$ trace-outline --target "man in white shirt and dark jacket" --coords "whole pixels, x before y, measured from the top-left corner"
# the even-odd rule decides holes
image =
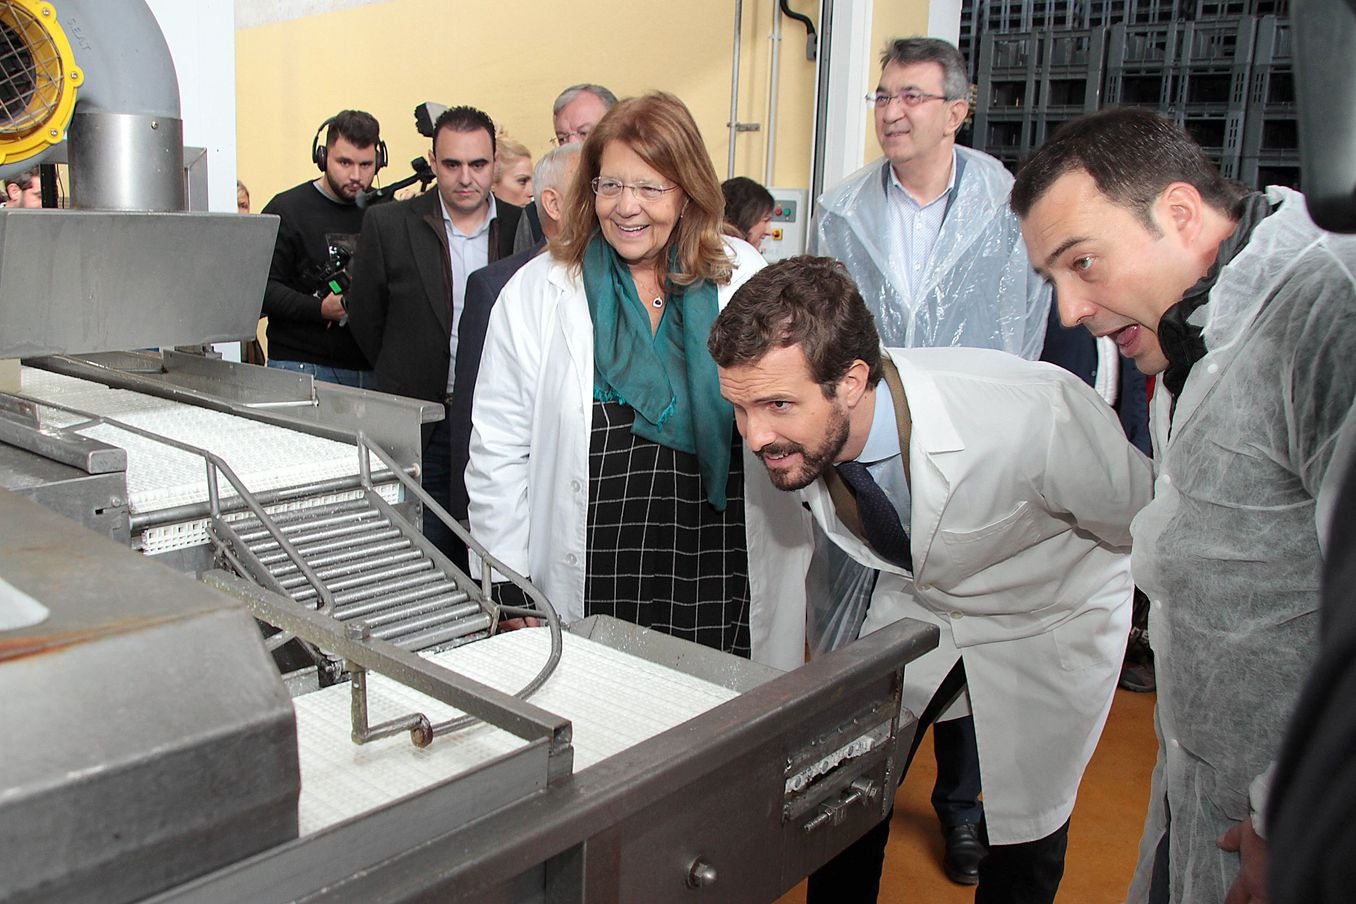
[[[443,403],[447,415],[453,400],[460,319],[464,309],[469,274],[510,254],[522,208],[496,200],[490,192],[495,152],[495,127],[488,114],[466,105],[446,109],[434,124],[430,163],[437,177],[437,190],[407,200],[373,208],[367,216],[354,264],[349,309],[354,336],[372,362],[379,391]],[[451,436],[451,419],[446,418],[424,431],[423,486],[445,509],[452,510],[451,448],[457,440]],[[424,518],[424,535],[459,565],[465,562],[465,549],[437,517],[428,512]]]

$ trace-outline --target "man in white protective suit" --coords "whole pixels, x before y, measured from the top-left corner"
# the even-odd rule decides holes
[[[1222,177],[1186,132],[1154,113],[1125,109],[1093,114],[1065,124],[1020,172],[1011,200],[1035,265],[1054,285],[1063,322],[1109,337],[1145,372],[1162,374],[1150,411],[1157,466],[1154,499],[1133,522],[1135,580],[1151,599],[1158,688],[1156,715],[1161,743],[1130,902],[1217,904],[1265,900],[1266,843],[1261,837],[1269,772],[1303,680],[1316,659],[1321,560],[1318,519],[1327,497],[1326,473],[1356,392],[1356,238],[1323,233],[1310,219],[1302,195],[1278,186],[1256,193]]]

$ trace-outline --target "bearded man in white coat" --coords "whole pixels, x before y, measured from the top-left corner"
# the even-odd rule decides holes
[[[885,345],[892,347],[967,347],[1000,349],[1035,361],[1042,353],[1050,291],[1031,269],[1017,221],[1006,205],[1013,178],[998,159],[955,143],[969,110],[970,85],[966,63],[956,46],[935,38],[893,39],[883,50],[878,84],[868,99],[882,156],[825,192],[817,201],[810,251],[843,261],[869,308]],[[945,842],[943,869],[954,882],[974,885],[983,851],[976,833],[982,815],[973,723],[964,717],[940,721],[932,734],[938,771],[932,799]],[[812,611],[809,635],[816,653],[856,636],[869,593],[871,575],[839,554],[836,547],[820,545],[821,568],[833,590],[825,594],[833,619]],[[845,904],[835,893],[822,901],[812,895],[808,904]]]
[[[919,733],[967,687],[979,744],[989,854],[980,864],[977,901],[1051,902],[1059,884],[1075,792],[1108,714],[1128,631],[1132,589],[1128,565],[1129,523],[1150,495],[1150,464],[1124,437],[1114,414],[1083,381],[1058,368],[982,349],[883,349],[861,296],[840,263],[804,256],[772,265],[743,286],[716,320],[709,344],[740,432],[781,490],[797,491],[826,535],[855,559],[881,572],[863,630],[869,632],[907,615],[941,627],[941,644],[907,670],[903,705],[920,719]],[[832,876],[845,897],[875,897],[889,818],[854,847],[853,863]]]

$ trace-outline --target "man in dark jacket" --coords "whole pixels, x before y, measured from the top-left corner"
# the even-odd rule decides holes
[[[455,392],[455,363],[468,274],[510,254],[521,208],[496,200],[490,192],[495,149],[494,124],[484,112],[461,105],[447,110],[436,120],[430,161],[438,180],[437,189],[410,200],[373,208],[366,218],[353,267],[348,309],[353,335],[373,365],[379,391],[450,404]],[[450,423],[445,419],[426,430],[423,464],[423,487],[445,508],[450,510]],[[465,555],[452,535],[435,515],[425,514],[424,535],[458,561]]]

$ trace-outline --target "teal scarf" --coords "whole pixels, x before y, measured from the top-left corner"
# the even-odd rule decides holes
[[[733,408],[720,394],[717,370],[706,345],[718,309],[717,290],[708,280],[689,287],[668,287],[667,310],[653,336],[647,307],[638,296],[627,265],[599,233],[594,234],[583,260],[583,281],[594,330],[594,396],[598,401],[623,403],[634,410],[633,434],[673,449],[696,455],[708,502],[719,512],[725,509],[732,443]]]

